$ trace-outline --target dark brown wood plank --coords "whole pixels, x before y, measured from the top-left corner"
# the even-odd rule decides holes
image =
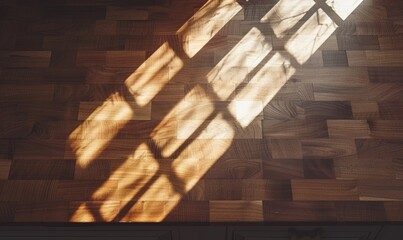
[[[324,221],[327,222],[336,221],[336,212],[334,202],[314,201],[264,201],[264,215],[265,221],[281,222],[285,221],[287,222],[291,221],[304,222],[320,222]]]
[[[304,159],[303,161],[304,177],[306,179],[332,179],[336,178],[334,170],[334,166],[333,161],[332,159]]]
[[[14,159],[12,162],[8,179],[19,180],[29,180],[52,179],[73,179],[74,173],[75,160],[46,160],[18,159]]]
[[[2,51],[0,54],[0,63],[3,67],[16,68],[35,68],[48,67],[50,62],[51,55],[51,51],[14,51],[8,52]]]
[[[338,221],[348,222],[353,221],[353,222],[362,221],[372,222],[378,221],[378,222],[387,220],[385,210],[383,202],[364,202],[366,201],[352,202],[347,201],[345,202],[341,201],[335,203],[335,208],[337,216]]]
[[[286,121],[287,122],[276,120],[264,120],[262,124],[263,130],[263,136],[267,137],[280,138],[315,138],[328,137],[327,126],[325,121],[306,121],[302,120]]]
[[[303,162],[302,161],[297,159],[297,160],[282,159],[280,160],[264,160],[263,163],[264,174],[264,178],[273,179],[297,179],[304,178]]]
[[[400,140],[386,140],[370,139],[366,140],[362,139],[364,140],[356,140],[357,152],[358,156],[363,158],[368,157],[391,158],[398,158],[402,156],[403,150],[403,142]]]
[[[25,202],[19,202],[15,207],[14,221],[17,222],[66,222],[70,220],[69,203],[66,201],[61,201],[57,202],[51,201],[52,202],[47,201],[39,202],[29,202],[23,201]]]
[[[357,182],[353,180],[325,180],[313,179],[311,180],[300,179],[296,180],[292,180],[291,183],[293,196],[293,200],[298,201],[324,201],[335,200],[342,201],[355,200],[359,200],[359,193],[357,187]]]

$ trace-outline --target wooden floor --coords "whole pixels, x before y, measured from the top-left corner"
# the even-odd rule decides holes
[[[306,222],[403,221],[403,2],[398,0],[365,0],[359,5],[360,1],[346,0],[325,1],[257,0],[242,1],[228,0],[63,0],[0,0],[0,222],[76,222],[99,221],[144,222],[166,221],[173,222],[227,222],[244,221],[263,222],[301,221]]]

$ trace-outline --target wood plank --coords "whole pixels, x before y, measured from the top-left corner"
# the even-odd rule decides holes
[[[379,114],[381,118],[381,119],[390,120],[398,120],[403,118],[403,110],[402,112],[403,106],[403,101],[393,101],[389,102],[380,102],[378,103],[379,109]]]
[[[79,111],[78,120],[133,120],[149,120],[151,117],[151,106],[150,104],[144,107],[138,106],[135,102],[115,101],[108,101],[104,102],[80,102],[80,107]]]
[[[108,67],[130,67],[130,68],[134,69],[140,66],[145,60],[145,52],[143,51],[108,51],[106,52],[105,61],[105,66]]]
[[[14,159],[12,162],[8,179],[19,180],[25,180],[58,179],[73,179],[75,162],[74,160],[46,160],[38,159],[40,160],[24,159]]]
[[[22,83],[26,84],[35,83],[42,83],[43,81],[44,69],[40,68],[36,68],[26,69],[23,71],[17,68],[2,68],[2,71],[0,71],[0,79],[2,84],[15,84]]]
[[[391,200],[401,200],[403,197],[403,193],[399,190],[402,189],[403,181],[399,179],[397,180],[391,179],[380,181],[374,179],[358,180],[358,189],[360,200],[368,201]]]
[[[49,67],[51,56],[51,51],[14,51],[8,52],[2,51],[0,54],[0,63],[3,67],[14,68],[34,68]]]
[[[109,181],[104,184],[104,180],[59,180],[54,187],[55,197],[51,200],[62,201],[96,201],[107,200],[112,193],[116,191],[117,187],[117,181]],[[102,190],[98,191],[96,190],[102,186]]]
[[[97,20],[95,24],[94,32],[95,34],[104,35],[115,35],[117,32],[117,21],[115,20]]]
[[[113,221],[114,217],[119,213],[120,205],[120,201],[88,201],[84,202],[80,201],[73,201],[69,203],[69,208],[71,217],[70,217],[69,221],[76,222],[103,222],[107,221],[109,222]]]
[[[314,201],[264,201],[264,217],[265,221],[269,221],[278,222],[276,221],[285,222],[293,221],[302,222],[329,222],[336,221],[336,213],[335,209],[334,202]]]
[[[330,138],[355,138],[353,139],[362,138],[370,138],[371,134],[370,127],[367,121],[363,120],[328,120],[327,123],[329,135]]]
[[[393,165],[395,173],[396,179],[403,179],[403,160],[401,159],[394,159],[393,161]]]
[[[43,202],[20,202],[15,206],[15,210],[14,221],[17,222],[65,222],[69,221],[70,216],[69,207],[69,203],[64,201],[59,201],[57,202],[53,201],[49,202],[48,200]]]
[[[262,159],[234,159],[219,159],[214,165],[206,174],[203,178],[206,179],[243,179],[258,178],[262,178],[263,174]]]
[[[210,121],[196,120],[178,120],[178,130],[177,135],[178,139],[262,139],[262,130],[261,121],[254,121],[245,128],[242,127],[238,122],[234,121],[230,121],[219,119],[215,119]],[[202,133],[197,133],[199,128],[203,129]]]
[[[302,104],[305,114],[305,119],[308,120],[341,119],[352,119],[352,113],[351,104],[346,101],[304,101]]]
[[[332,158],[346,156],[354,155],[357,151],[353,139],[328,139],[322,138],[324,139],[306,139],[300,140],[302,149],[303,157],[305,159],[315,159]]]
[[[269,147],[271,151],[271,157],[274,159],[302,159],[303,154],[302,153],[301,143],[297,140],[283,139],[270,139],[268,148]]]
[[[71,18],[72,19],[101,19],[105,18],[105,7],[103,6],[47,6],[43,8],[43,12],[42,12],[44,19],[48,18],[52,19],[56,18],[65,19]]]
[[[23,102],[30,101],[28,102],[42,101],[44,102],[53,100],[54,92],[55,88],[53,84],[39,84],[31,85],[33,84],[27,85],[13,85],[1,85],[0,92],[0,101]]]
[[[301,160],[295,159],[282,159],[280,160],[263,160],[263,162],[264,178],[271,179],[297,179],[304,178],[303,163]]]
[[[388,140],[368,139],[360,139],[356,141],[357,149],[357,153],[360,158],[374,157],[385,158],[398,158],[402,156],[403,150],[402,145],[403,147],[403,142],[399,140]]]
[[[62,83],[84,83],[86,78],[87,70],[84,68],[72,68],[69,67],[65,68],[50,68],[45,70],[43,75],[43,79],[47,82]]]
[[[352,102],[351,105],[353,113],[354,119],[371,120],[378,119],[380,118],[380,114],[378,104],[377,102],[362,101],[359,102]]]
[[[375,83],[382,82],[400,82],[401,84],[402,80],[401,77],[403,73],[403,68],[399,67],[369,67],[368,70],[368,74],[370,82],[377,82]]]
[[[397,67],[402,66],[401,60],[403,57],[403,51],[394,50],[366,50],[364,51],[347,51],[347,55],[349,64],[349,66],[360,66],[379,67],[388,66],[393,67]]]
[[[13,150],[12,152],[13,143],[10,140],[0,139],[0,158],[3,159],[12,159]]]
[[[380,49],[383,50],[401,50],[403,49],[402,38],[401,36],[397,35],[396,36],[392,35],[393,36],[379,36],[379,41]]]
[[[220,180],[212,179],[206,179],[205,182],[205,192],[206,200],[242,200],[242,187],[238,187],[242,185],[243,181],[241,180],[236,180],[218,179]]]
[[[15,203],[13,202],[0,202],[0,220],[3,222],[11,222],[14,220],[15,208]]]
[[[79,67],[90,67],[101,66],[105,66],[106,62],[106,51],[79,51],[77,52],[76,61],[76,66]]]
[[[258,222],[263,221],[263,207],[262,201],[210,201],[210,216],[209,220],[212,222],[230,222],[228,221]]]
[[[256,179],[246,179],[241,181],[242,189],[242,200],[269,200],[278,201],[282,200],[286,201],[292,199],[291,185],[289,180],[278,180]]]
[[[263,136],[267,137],[280,138],[289,138],[293,139],[304,138],[313,138],[328,137],[327,126],[325,121],[311,121],[301,120],[289,121],[285,122],[277,120],[263,120],[262,124],[263,130]]]
[[[284,120],[301,119],[299,120],[305,119],[305,112],[300,101],[275,101],[273,100],[268,103],[263,109],[263,113],[264,119],[269,120]]]
[[[336,200],[340,201],[357,200],[359,199],[359,195],[357,187],[357,182],[353,180],[322,180],[314,179],[310,180],[300,179],[292,179],[291,182],[293,197],[293,201],[323,201]]]
[[[401,98],[403,90],[403,84],[395,83],[375,83],[373,84],[369,84],[368,88],[369,92],[369,97],[371,100],[378,101],[399,101]]]
[[[0,179],[8,179],[9,173],[10,172],[11,160],[5,159],[0,159]]]
[[[378,36],[374,35],[338,35],[337,38],[338,48],[341,50],[367,50],[365,49],[372,50],[379,50],[381,43],[380,45],[381,40],[378,40]]]
[[[376,121],[371,121],[370,120],[369,125],[371,132],[371,136],[378,139],[403,139],[403,124],[401,121],[393,120],[378,120]]]
[[[209,222],[209,201],[197,201],[189,202],[183,201],[179,203],[171,202],[166,203],[169,204],[173,204],[177,205],[168,213],[165,211],[166,216],[163,221],[172,222]],[[165,209],[170,209],[173,207],[168,207]]]
[[[314,84],[314,99],[317,101],[357,101],[368,100],[368,90],[365,85],[361,84],[343,84],[333,83],[325,84],[319,83],[321,84]]]
[[[356,155],[351,156],[343,157],[334,159],[334,167],[335,175],[337,179],[377,179],[382,180],[389,179],[393,179],[397,176],[395,173],[396,169],[393,164],[393,159],[387,158],[376,158],[372,157],[364,158],[360,158]]]
[[[156,27],[154,22],[152,21],[118,21],[117,25],[117,29],[116,31],[118,35],[141,36],[154,34],[152,33],[156,32],[157,33]],[[175,26],[175,31],[179,28]],[[159,27],[162,24],[158,24]]]
[[[331,67],[311,68],[303,66],[304,67],[299,67],[293,76],[291,76],[290,80],[293,81],[311,83],[334,83],[336,82],[342,84],[349,84],[353,83],[360,84],[368,82],[368,71],[366,67]]]
[[[334,165],[333,160],[331,159],[304,159],[303,161],[304,177],[306,179],[333,179],[335,178]]]
[[[120,201],[120,211],[117,216],[121,221],[130,222],[156,222],[161,220],[164,216],[165,212],[164,207],[169,203],[161,201],[138,201],[134,202],[134,201],[129,202],[125,201]],[[124,212],[121,211],[124,210]]]
[[[323,59],[323,63],[324,67],[345,67],[349,66],[349,64],[347,58],[346,51],[340,50],[337,51],[333,50],[324,50],[322,51]]]
[[[388,221],[401,221],[402,217],[403,208],[403,204],[400,202],[384,202],[384,206],[386,214],[387,220]]]
[[[149,16],[148,11],[136,8],[121,7],[117,7],[109,6],[106,11],[106,19],[109,20],[148,20]]]
[[[378,222],[387,220],[386,219],[384,204],[381,202],[368,202],[364,201],[354,202],[349,201],[345,202],[341,201],[335,203],[335,207],[337,215],[337,220],[339,221],[348,222],[353,221],[355,222],[360,221],[364,221],[373,222],[378,221]]]
[[[26,201],[28,198],[32,201],[42,201],[53,200],[57,194],[56,190],[57,182],[48,180],[8,180],[4,182],[2,192],[0,193],[0,197],[1,201]]]
[[[296,83],[288,81],[282,88],[281,88],[273,98],[272,100],[284,100],[307,101],[314,100],[314,92],[313,85],[310,83],[300,83],[296,82]]]
[[[64,157],[65,148],[66,144],[66,140],[15,140],[14,146],[13,159],[63,159]]]

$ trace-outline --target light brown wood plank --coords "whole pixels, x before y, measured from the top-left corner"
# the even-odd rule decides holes
[[[116,120],[120,121],[137,120],[149,120],[151,117],[151,104],[144,107],[138,106],[135,102],[117,101],[109,101],[105,102],[81,102],[79,111],[78,120]]]

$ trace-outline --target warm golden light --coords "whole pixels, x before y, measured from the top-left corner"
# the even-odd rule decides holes
[[[288,34],[292,34],[292,32],[289,32],[305,15],[315,4],[315,0],[304,0],[300,1],[290,0],[280,0],[261,20],[262,23],[269,23],[274,32],[277,38],[282,38]]]
[[[141,107],[146,106],[176,74],[183,66],[183,62],[172,49],[166,41],[162,46],[158,49],[135,71],[125,82],[126,85],[133,97],[135,102]]]
[[[364,1],[362,0],[326,0],[326,4],[328,4],[339,17],[343,20],[345,20],[360,4]]]
[[[183,43],[183,49],[189,58],[194,57],[217,33],[229,21],[237,14],[241,11],[242,7],[238,4],[236,0],[222,0],[218,1],[214,0],[210,0],[195,13],[192,18],[183,25],[176,33],[181,36]]]
[[[192,135],[197,129],[201,125],[196,125],[193,123],[192,128],[187,127],[190,122],[184,125],[176,121],[181,121],[193,119],[198,119],[198,124],[202,124],[214,111],[214,105],[209,99],[208,95],[202,87],[196,85],[192,90],[187,93],[187,94],[164,118],[151,134],[152,139],[154,140],[161,150],[162,157],[168,158],[185,142],[186,138],[177,139],[172,137],[167,139],[164,137],[164,133],[171,122],[175,121],[177,125],[177,133],[186,132],[187,135]],[[194,108],[195,104],[186,100],[186,96],[190,95],[194,94],[194,92],[198,92],[199,96],[204,100],[201,100],[203,108]],[[166,141],[156,141],[159,139],[166,139]]]
[[[84,168],[104,150],[106,146],[126,124],[130,119],[144,119],[148,120],[150,115],[150,108],[137,108],[130,105],[130,103],[120,100],[115,100],[120,98],[118,93],[112,95],[99,106],[93,110],[95,102],[84,102],[80,103],[83,109],[79,118],[80,119],[87,117],[86,121],[85,121],[69,135],[69,140],[70,146],[73,151],[69,151],[65,153],[65,158],[75,158],[77,159],[76,163],[77,167]]]
[[[203,176],[230,147],[234,139],[263,139],[262,129],[263,109],[273,98],[281,88],[295,73],[298,66],[307,62],[315,52],[329,37],[337,27],[332,18],[313,0],[296,1],[288,0],[280,0],[261,20],[260,24],[268,23],[275,33],[276,40],[284,41],[284,51],[273,51],[271,37],[264,35],[258,25],[251,28],[242,38],[207,74],[205,83],[191,85],[182,99],[177,102],[150,132],[147,140],[137,139],[135,143],[115,138],[130,120],[151,120],[152,101],[182,69],[186,67],[187,59],[182,59],[176,51],[165,41],[124,83],[131,95],[121,97],[117,92],[101,103],[93,102],[81,102],[79,120],[86,120],[68,136],[72,152],[66,152],[66,158],[77,158],[77,168],[84,170],[97,158],[105,158],[110,160],[113,171],[108,178],[97,190],[92,193],[91,200],[100,202],[93,206],[83,202],[77,205],[71,221],[96,221],[92,208],[98,207],[98,215],[105,221],[162,221],[188,192],[193,189]],[[187,57],[192,58],[233,18],[240,15],[242,8],[235,0],[210,0],[188,21],[177,31]],[[358,5],[361,1],[347,0],[329,0],[325,2],[344,20]],[[107,147],[118,148],[122,146],[131,152],[121,151],[112,156],[104,152]],[[261,210],[262,202],[256,202],[257,208]]]
[[[241,71],[235,77],[232,73],[234,68],[241,68],[254,69],[272,49],[271,41],[256,28],[254,26],[231,50],[207,75],[207,79],[212,88],[219,99],[220,100],[228,100],[235,91],[235,89],[241,82],[245,81],[249,72],[247,71]],[[229,76],[234,76],[231,78],[227,77]]]
[[[290,39],[285,45],[285,49],[294,56],[297,61],[301,65],[305,63],[330,36],[335,30],[336,30],[337,26],[327,14],[323,10],[319,9],[316,13],[311,16],[302,26]]]

